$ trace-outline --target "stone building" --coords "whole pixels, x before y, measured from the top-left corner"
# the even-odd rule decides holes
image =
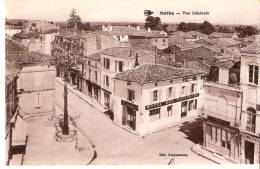
[[[179,68],[174,68],[162,65],[150,64],[144,64],[118,74],[115,77],[114,86],[116,86],[114,89],[114,122],[129,130],[141,136],[175,125],[179,122],[183,122],[198,117],[198,109],[200,109],[202,105],[201,98],[203,77],[206,76],[204,72],[189,69]]]

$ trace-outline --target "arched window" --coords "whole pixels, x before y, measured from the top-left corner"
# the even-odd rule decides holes
[[[256,116],[256,110],[253,108],[249,107],[247,110],[247,117],[246,130],[251,132],[255,132]]]

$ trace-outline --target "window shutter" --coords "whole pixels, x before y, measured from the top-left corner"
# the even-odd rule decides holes
[[[161,90],[158,90],[158,96],[157,101],[161,101]]]
[[[153,91],[151,91],[150,94],[150,102],[152,105],[153,101]]]

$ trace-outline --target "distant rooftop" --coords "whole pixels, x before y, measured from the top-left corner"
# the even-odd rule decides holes
[[[132,58],[136,56],[137,53],[139,55],[137,56],[152,55],[150,54],[154,55],[155,52],[153,51],[140,48],[136,47],[114,47],[106,49],[105,49],[100,53],[107,55],[116,57],[125,58]]]
[[[260,54],[260,40],[258,40],[250,44],[246,47],[241,49],[241,53],[254,54]]]
[[[172,80],[180,78],[192,77],[198,75],[205,75],[205,73],[201,71],[189,69],[181,68],[170,67],[162,65],[149,64],[145,64],[138,67],[134,69],[123,72],[116,75],[115,78],[116,79],[133,82],[136,82],[140,84],[152,83],[162,81],[168,80]]]

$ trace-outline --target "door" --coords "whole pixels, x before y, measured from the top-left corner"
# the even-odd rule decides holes
[[[134,130],[135,130],[136,126],[136,112],[132,109],[128,107],[127,108],[127,122],[128,126]]]
[[[253,164],[254,162],[254,143],[246,141],[245,142],[245,163],[248,164]]]
[[[122,125],[126,125],[127,121],[127,110],[125,106],[122,106],[123,111],[122,112]]]

